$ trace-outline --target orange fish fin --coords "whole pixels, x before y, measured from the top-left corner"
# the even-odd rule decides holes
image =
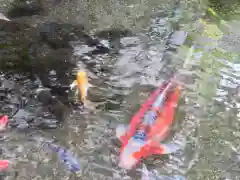
[[[73,90],[77,85],[77,80],[75,80],[69,85],[71,90]]]

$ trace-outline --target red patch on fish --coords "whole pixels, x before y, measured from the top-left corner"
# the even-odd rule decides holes
[[[5,170],[9,167],[9,161],[7,160],[0,160],[0,171]]]
[[[8,116],[4,115],[5,116],[0,116],[0,131],[5,130],[6,127],[8,122]]]

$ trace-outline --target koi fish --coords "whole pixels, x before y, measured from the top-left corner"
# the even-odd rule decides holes
[[[2,171],[6,171],[4,170],[8,169],[9,165],[9,161],[7,160],[0,160],[0,172]]]
[[[65,149],[59,146],[52,143],[46,143],[49,148],[58,154],[59,158],[65,165],[70,171],[74,172],[78,172],[80,169],[80,165],[78,161],[75,157],[71,156],[73,155]]]
[[[0,116],[0,132],[5,130],[8,122],[8,116],[4,115],[5,116]]]
[[[174,152],[180,149],[174,145],[170,143],[166,144],[160,143],[166,137],[174,118],[175,110],[180,94],[180,86],[174,86],[173,82],[166,82],[152,93],[152,94],[133,117],[130,122],[129,126],[119,125],[116,129],[116,136],[118,137],[122,144],[120,151],[120,157],[119,166],[126,169],[132,169],[140,160],[145,158],[153,154],[169,154]]]
[[[87,74],[85,71],[78,71],[76,76],[76,80],[72,81],[74,82],[70,85],[70,87],[72,91],[75,87],[76,88],[76,92],[75,92],[76,94],[74,95],[79,96],[80,100],[80,102],[84,104],[86,103],[86,99],[89,86],[90,87],[92,86],[88,83],[88,79]]]

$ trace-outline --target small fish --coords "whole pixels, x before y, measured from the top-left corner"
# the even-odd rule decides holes
[[[0,132],[5,130],[8,123],[8,116],[4,115],[5,116],[0,116]]]
[[[7,168],[8,170],[9,165],[9,161],[7,160],[0,160],[0,172],[5,171]]]
[[[88,81],[88,77],[86,72],[81,70],[77,72],[76,78],[70,86],[70,89],[73,90],[74,88],[78,88],[76,90],[76,94],[74,95],[79,96],[80,102],[84,104],[86,103],[87,94],[88,92],[88,88],[91,87],[91,86]]]
[[[55,144],[51,143],[47,143],[47,146],[55,152],[57,153],[60,159],[70,171],[75,172],[81,171],[80,170],[80,165],[78,161],[75,157],[71,156],[73,155],[65,149]]]

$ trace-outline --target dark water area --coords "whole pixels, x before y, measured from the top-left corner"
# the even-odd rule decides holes
[[[184,89],[178,107],[174,125],[167,140],[178,144],[181,148],[178,152],[167,156],[153,156],[143,161],[149,170],[155,170],[160,175],[167,177],[178,175],[182,176],[189,180],[203,179],[216,180],[236,180],[240,179],[239,164],[239,53],[239,21],[229,19],[225,23],[206,12],[206,3],[193,1],[188,3],[181,1],[101,1],[97,3],[92,1],[58,1],[45,0],[22,1],[18,0],[12,4],[8,1],[3,1],[0,12],[7,16],[11,21],[0,20],[0,114],[5,114],[9,116],[9,125],[6,131],[0,134],[0,159],[9,159],[11,163],[9,170],[4,174],[0,178],[8,180],[57,179],[140,179],[141,164],[135,169],[127,171],[118,167],[120,145],[115,135],[115,129],[118,124],[127,123],[144,101],[156,87],[169,78],[175,73],[179,73],[179,80],[183,85]],[[43,142],[53,140],[58,144],[72,152],[78,159],[81,165],[81,171],[77,174],[72,173],[65,168],[54,152],[48,150],[44,147]],[[89,89],[86,108],[75,102],[75,98],[69,87],[75,77],[76,72],[81,69],[86,70],[92,87]],[[188,32],[188,36],[183,45],[181,41],[185,35],[183,31]],[[199,17],[203,19],[205,23],[199,22]]]

